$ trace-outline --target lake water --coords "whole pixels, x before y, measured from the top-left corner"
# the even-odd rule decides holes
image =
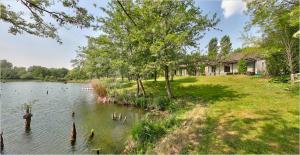
[[[6,83],[1,83],[1,94],[0,98],[1,106],[1,131],[3,131],[4,145],[4,149],[3,153],[46,153],[51,154],[82,153],[96,153],[94,149],[100,148],[100,153],[121,153],[124,147],[124,143],[130,134],[131,128],[140,119],[143,112],[137,109],[133,108],[107,104],[100,104],[95,102],[95,98],[92,92],[87,90],[81,89],[89,86],[86,84],[70,84],[43,82],[8,82]],[[35,100],[39,100],[32,105],[32,114],[31,129],[29,132],[25,131],[22,106],[26,102]],[[75,145],[71,147],[70,140],[73,121],[75,122],[77,131],[77,139]],[[121,113],[127,117],[126,122],[112,120],[110,115],[114,112]],[[95,137],[91,140],[88,139],[91,129],[95,129]],[[70,116],[73,110],[75,113],[75,117]],[[48,94],[46,93],[48,89]]]

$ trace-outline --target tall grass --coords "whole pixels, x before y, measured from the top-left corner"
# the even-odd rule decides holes
[[[131,151],[131,153],[143,154],[150,149],[150,150],[155,147],[154,144],[167,133],[170,129],[179,125],[180,124],[180,120],[174,115],[170,115],[164,118],[159,118],[151,116],[151,113],[147,113],[142,120],[133,127],[132,133],[131,133],[133,138],[136,142],[136,147],[129,151]]]
[[[94,93],[99,97],[107,97],[108,93],[108,92],[105,86],[98,80],[93,80],[92,79],[91,84],[93,88]]]

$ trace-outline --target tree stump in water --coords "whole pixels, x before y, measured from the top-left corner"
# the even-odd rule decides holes
[[[112,120],[116,120],[117,118],[117,114],[114,112],[112,115]]]
[[[94,136],[94,129],[91,129],[91,132],[89,137],[91,140]]]
[[[30,111],[29,107],[27,107],[25,115],[23,115],[23,119],[25,119],[25,128],[26,130],[30,130],[31,118],[33,116]]]
[[[77,135],[76,130],[75,124],[73,121],[73,125],[71,139],[71,145],[74,145],[76,141],[76,133]]]
[[[3,136],[3,133],[2,131],[0,137],[1,135],[1,143],[0,141],[1,145],[1,148],[0,148],[2,152],[4,148]]]
[[[122,118],[122,114],[120,113],[118,117],[119,120],[123,119]]]

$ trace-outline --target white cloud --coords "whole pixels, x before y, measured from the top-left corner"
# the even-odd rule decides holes
[[[242,0],[222,0],[221,5],[222,10],[223,8],[223,13],[225,17],[226,18],[227,18],[237,13],[242,14],[246,9],[246,2]]]

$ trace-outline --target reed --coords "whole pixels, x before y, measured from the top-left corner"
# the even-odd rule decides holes
[[[108,92],[105,86],[98,80],[93,80],[92,79],[91,84],[93,88],[94,93],[99,97],[103,97],[102,98],[107,96],[108,94]]]

